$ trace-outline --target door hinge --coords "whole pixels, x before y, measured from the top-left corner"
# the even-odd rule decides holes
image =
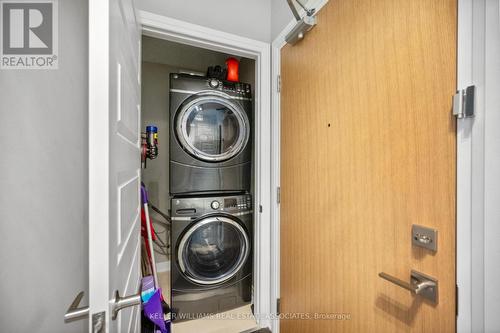
[[[259,205],[259,213],[262,213],[263,211],[263,206],[261,205]]]
[[[458,316],[459,306],[459,288],[457,284],[456,287],[456,300],[455,298],[456,306],[456,316]]]
[[[281,200],[281,188],[279,187],[277,187],[277,204],[280,204]]]
[[[277,91],[278,93],[281,92],[281,75],[277,75]]]
[[[276,314],[279,315],[281,314],[281,307],[280,298],[277,298],[276,303]]]
[[[475,92],[475,86],[472,85],[465,88],[457,91],[457,92],[453,97],[453,114],[459,119],[468,118],[474,116]]]

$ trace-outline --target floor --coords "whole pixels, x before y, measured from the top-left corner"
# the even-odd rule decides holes
[[[214,317],[206,317],[198,320],[194,320],[177,323],[172,324],[172,333],[191,333],[195,332],[212,333],[230,333],[253,332],[261,332],[259,331],[255,331],[258,327],[249,305],[221,313]],[[242,318],[240,319],[228,319],[230,318]]]
[[[170,298],[170,272],[168,271],[164,272],[158,272],[158,278],[160,286],[161,286],[163,295],[166,300],[169,300]]]
[[[194,332],[215,333],[227,333],[256,332],[260,333],[271,332],[264,330],[256,330],[258,327],[252,312],[250,305],[241,307],[219,314],[215,318],[211,317],[177,323],[172,324],[172,333],[190,333]],[[165,299],[170,299],[170,271],[158,272],[158,279]],[[239,318],[237,319],[229,319],[231,318]]]

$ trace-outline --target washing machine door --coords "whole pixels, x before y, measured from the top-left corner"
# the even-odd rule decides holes
[[[247,144],[250,136],[250,125],[247,115],[241,107],[222,95],[215,95],[211,94],[207,95],[200,94],[183,104],[177,114],[175,127],[176,135],[180,143],[184,150],[194,157],[203,161],[212,162],[219,162],[228,160],[239,154],[243,150]]]
[[[238,222],[230,218],[221,216],[213,216],[201,220],[193,225],[184,234],[181,238],[178,244],[177,257],[179,266],[181,271],[187,279],[198,284],[207,285],[218,284],[230,279],[235,276],[245,263],[248,258],[250,251],[250,241],[246,231]]]

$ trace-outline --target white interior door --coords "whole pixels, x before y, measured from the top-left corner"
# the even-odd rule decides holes
[[[140,306],[131,306],[119,311],[117,317],[113,318],[116,290],[122,297],[137,294],[140,286],[140,106],[140,32],[134,11],[133,0],[89,0],[89,7],[89,229],[89,308],[90,332],[140,332]]]

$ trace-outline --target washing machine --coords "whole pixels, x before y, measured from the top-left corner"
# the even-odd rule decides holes
[[[253,229],[252,218],[252,199],[250,195],[227,195],[223,196],[208,196],[176,198],[171,199],[172,229],[172,242],[171,273],[172,293],[171,304],[173,321],[182,321],[195,319],[233,309],[250,303],[252,298],[252,233]]]
[[[250,191],[251,182],[252,140],[252,101],[251,88],[250,84],[222,81],[217,79],[183,74],[170,74],[170,195],[175,195],[187,193],[212,193],[246,191]]]

